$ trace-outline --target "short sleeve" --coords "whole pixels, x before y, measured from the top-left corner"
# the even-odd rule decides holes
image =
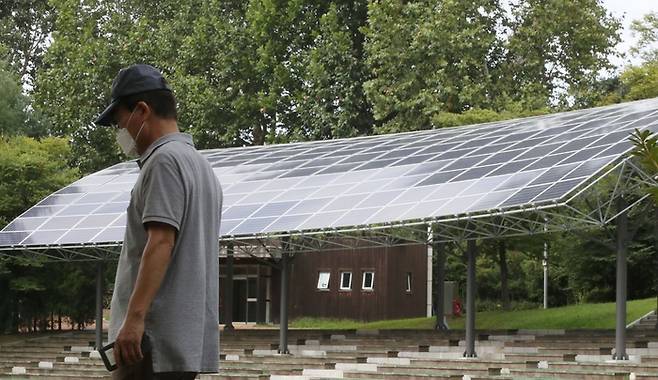
[[[165,223],[174,227],[178,231],[180,231],[180,226],[183,218],[185,197],[182,177],[178,170],[177,166],[171,162],[164,161],[162,162],[153,162],[144,178],[142,189],[142,195],[144,202],[144,206],[142,216],[142,223],[155,222]]]

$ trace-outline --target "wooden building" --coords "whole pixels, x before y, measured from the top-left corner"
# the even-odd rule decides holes
[[[298,254],[291,262],[289,293],[289,318],[310,317],[343,318],[367,321],[428,316],[428,289],[432,289],[428,277],[428,253],[424,245],[382,248],[371,248]],[[280,272],[260,259],[248,257],[236,257],[234,261],[233,303],[232,312],[234,322],[277,323],[279,318]],[[220,260],[220,316],[225,301],[226,261],[224,257]]]

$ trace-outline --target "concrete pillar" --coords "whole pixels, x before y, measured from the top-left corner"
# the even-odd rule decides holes
[[[477,249],[476,240],[467,240],[467,258],[468,262],[467,273],[467,291],[466,314],[466,350],[463,357],[477,357],[475,350],[475,303],[476,281],[476,272],[475,268],[476,264]]]
[[[628,221],[627,212],[623,212],[617,218],[617,255],[616,294],[616,336],[614,360],[628,360],[628,356],[626,352],[626,312],[627,290],[627,251],[628,229]],[[623,197],[619,197],[617,203],[618,213],[627,208],[627,202]]]

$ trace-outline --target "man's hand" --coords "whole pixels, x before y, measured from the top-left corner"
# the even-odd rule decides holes
[[[118,367],[132,365],[137,363],[143,359],[143,354],[141,351],[141,343],[144,332],[144,319],[137,316],[132,316],[128,315],[120,329],[114,345],[114,357]]]
[[[120,330],[114,345],[114,356],[118,366],[135,364],[144,358],[140,346],[145,327],[145,320],[147,313],[167,271],[176,237],[176,229],[168,224],[153,222],[146,225],[148,239],[143,252],[135,287],[129,301],[126,317]]]

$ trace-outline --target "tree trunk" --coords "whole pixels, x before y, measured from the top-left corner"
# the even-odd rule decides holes
[[[501,240],[498,244],[498,251],[500,272],[501,284],[501,299],[503,306],[504,310],[510,310],[511,307],[510,300],[508,282],[508,270],[506,254],[506,246],[505,242]]]

